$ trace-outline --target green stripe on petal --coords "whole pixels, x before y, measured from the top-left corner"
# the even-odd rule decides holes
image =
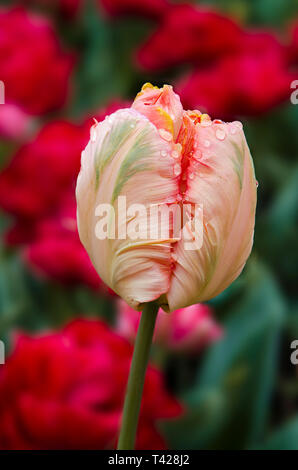
[[[115,155],[121,148],[127,139],[131,137],[137,122],[135,118],[130,119],[128,117],[126,120],[116,121],[112,124],[112,128],[108,131],[100,145],[99,153],[95,152],[94,164],[96,177],[95,180],[95,190],[97,190],[99,185],[100,176],[106,166]]]
[[[144,129],[138,135],[135,142],[131,148],[127,153],[120,167],[112,197],[112,205],[116,199],[119,195],[124,185],[131,177],[137,173],[142,171],[146,171],[150,170],[150,165],[145,161],[149,162],[152,154],[154,150],[149,140],[149,129]]]

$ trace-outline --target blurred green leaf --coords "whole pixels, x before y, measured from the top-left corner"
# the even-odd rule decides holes
[[[285,424],[278,430],[273,433],[268,439],[265,444],[259,447],[259,449],[266,450],[298,450],[298,415]]]

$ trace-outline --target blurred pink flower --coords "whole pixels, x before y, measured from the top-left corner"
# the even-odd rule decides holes
[[[190,353],[197,353],[209,344],[221,338],[223,331],[221,327],[217,324],[213,316],[213,312],[211,308],[205,304],[196,304],[175,311],[170,314],[165,313],[160,309],[158,314],[155,332],[154,340],[161,345],[169,350]],[[118,299],[118,310],[116,328],[118,332],[128,339],[134,340],[136,335],[140,318],[140,312],[133,310],[123,299]]]
[[[231,52],[238,48],[239,41],[241,40],[242,32],[241,28],[230,18],[222,15],[215,11],[196,8],[195,6],[185,4],[181,5],[173,6],[163,18],[162,22],[152,36],[143,44],[138,52],[137,56],[139,64],[147,70],[153,71],[158,70],[188,62],[207,62],[220,56],[225,53]]]
[[[101,0],[97,0],[100,5],[112,16],[118,16],[127,14],[138,15],[156,19],[160,18],[169,8],[170,4],[167,0]]]
[[[27,114],[21,109],[17,106],[12,104],[0,104],[0,137],[7,139],[22,140],[29,134],[31,126],[32,121],[32,117]]]
[[[51,111],[62,106],[66,100],[69,90],[70,75],[74,61],[72,56],[63,52],[59,41],[49,21],[43,17],[19,7],[15,8],[8,8],[0,7],[0,76],[5,85],[5,102],[16,104],[29,114],[40,114]]]

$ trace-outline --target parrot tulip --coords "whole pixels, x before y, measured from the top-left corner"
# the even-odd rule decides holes
[[[92,126],[90,140],[82,154],[81,167],[76,189],[79,236],[101,278],[134,309],[141,310],[146,302],[155,301],[168,312],[210,299],[225,289],[241,272],[252,249],[256,202],[256,183],[252,159],[240,122],[225,123],[217,119],[212,121],[210,117],[197,111],[184,111],[179,98],[167,84],[161,89],[146,83],[130,108],[118,110],[103,121]],[[150,218],[150,234],[158,232],[158,236],[148,236],[147,216],[140,208],[165,207],[176,206],[169,218],[169,231],[166,237],[159,233]],[[202,242],[186,249],[186,241],[198,239],[191,227],[198,217],[197,207],[202,208],[200,213],[202,233]],[[101,207],[112,207],[106,218],[107,234],[105,238],[98,236],[98,218]],[[138,218],[135,211],[127,211],[126,218],[118,201],[124,198],[126,207],[138,206]],[[189,219],[184,223],[178,213],[186,205]],[[129,236],[138,224],[138,237]]]

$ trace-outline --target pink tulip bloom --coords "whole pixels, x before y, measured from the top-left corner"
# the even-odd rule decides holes
[[[10,139],[21,140],[27,136],[30,132],[30,128],[32,123],[32,117],[25,113],[22,109],[17,106],[13,104],[0,104],[0,136],[6,139]]]
[[[169,315],[160,310],[158,314],[154,337],[155,342],[170,350],[178,352],[197,353],[211,343],[221,338],[223,333],[222,329],[216,322],[211,308],[204,304],[196,304],[185,308],[176,310]],[[136,336],[140,318],[140,313],[131,308],[128,304],[119,298],[116,326],[117,331],[123,336],[133,342]]]
[[[109,116],[103,122],[92,125],[90,141],[82,154],[81,169],[77,182],[78,227],[81,240],[101,278],[111,288],[133,308],[139,310],[143,308],[144,303],[155,301],[166,311],[172,311],[207,300],[219,294],[240,274],[252,249],[256,203],[256,182],[252,160],[240,122],[226,123],[219,120],[213,120],[197,111],[184,111],[179,98],[167,84],[161,89],[146,83],[130,108],[119,110]],[[167,224],[158,218],[154,221],[150,218],[148,227],[148,214],[152,208],[167,209],[171,206],[172,211]],[[101,210],[104,206],[108,210],[104,225]],[[126,213],[119,204],[120,198],[125,199]],[[188,218],[186,223],[181,216],[185,208]],[[146,210],[136,214],[135,205]],[[197,234],[197,221],[201,231]],[[101,236],[105,225],[106,235]]]

